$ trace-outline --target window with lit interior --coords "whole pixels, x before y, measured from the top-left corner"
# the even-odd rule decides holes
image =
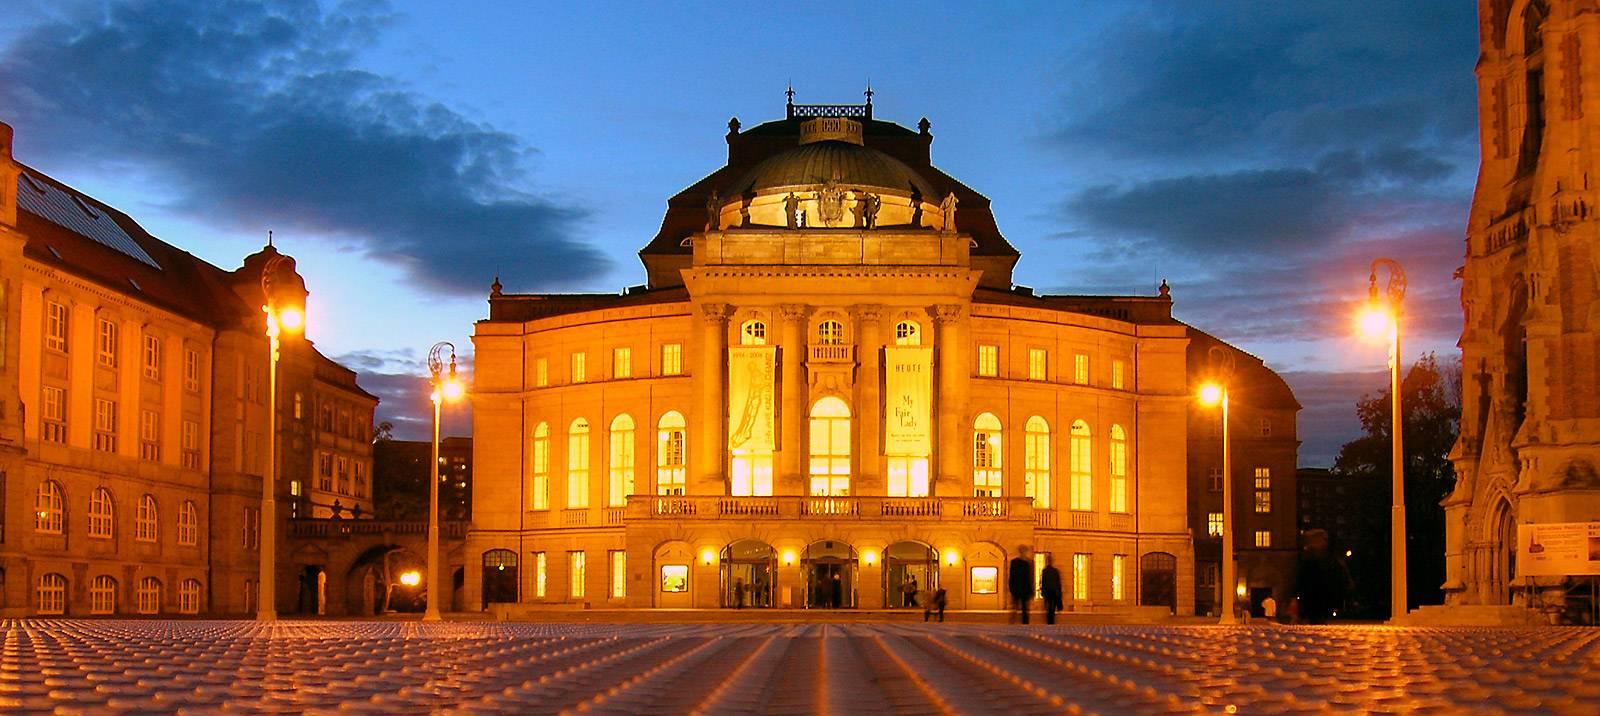
[[[974,423],[973,442],[973,472],[974,494],[979,497],[999,497],[1002,493],[1003,478],[1002,467],[1002,427],[999,419],[989,412],[978,415]]]

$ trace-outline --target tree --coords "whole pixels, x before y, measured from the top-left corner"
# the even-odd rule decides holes
[[[1401,382],[1408,581],[1408,608],[1421,603],[1439,603],[1442,598],[1441,586],[1445,578],[1444,550],[1445,530],[1444,511],[1440,503],[1454,488],[1455,474],[1447,455],[1456,441],[1461,413],[1459,361],[1440,366],[1434,353],[1425,354],[1406,373]],[[1363,397],[1355,406],[1365,434],[1342,447],[1333,471],[1348,476],[1369,478],[1369,483],[1388,486],[1381,492],[1386,504],[1392,504],[1392,481],[1376,479],[1392,474],[1391,439],[1392,403],[1389,390]],[[1387,551],[1380,558],[1385,576],[1389,573]],[[1373,595],[1387,602],[1388,583],[1386,579],[1381,594]]]

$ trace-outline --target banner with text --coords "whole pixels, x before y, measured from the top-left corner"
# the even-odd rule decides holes
[[[1578,523],[1539,523],[1518,525],[1518,551],[1515,576],[1559,576],[1600,574],[1600,523],[1582,522]]]
[[[932,393],[932,348],[917,346],[889,346],[884,348],[885,392],[885,420],[884,443],[885,454],[891,456],[916,456],[925,457],[931,455],[932,431],[931,415]]]
[[[729,363],[728,383],[729,449],[744,454],[772,454],[775,444],[775,388],[776,346],[735,346],[728,349]]]

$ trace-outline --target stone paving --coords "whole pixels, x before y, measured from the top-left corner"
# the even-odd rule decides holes
[[[920,713],[1312,713],[1340,712],[1600,714],[1600,629],[1535,629],[1243,626],[1031,626],[899,623],[809,624],[567,624],[280,621],[43,620],[0,620],[0,713],[228,712],[481,713]]]

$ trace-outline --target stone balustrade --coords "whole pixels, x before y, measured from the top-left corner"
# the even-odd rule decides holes
[[[915,498],[870,496],[854,497],[790,496],[746,497],[712,496],[657,496],[641,495],[628,498],[627,520],[671,519],[726,520],[775,519],[795,520],[816,519],[951,521],[983,520],[1033,522],[1036,516],[1030,498],[930,497]]]
[[[306,518],[290,520],[290,536],[297,538],[330,538],[357,535],[426,535],[428,527],[427,520],[398,520]],[[441,522],[441,536],[448,540],[459,540],[464,538],[469,523],[458,521]]]

